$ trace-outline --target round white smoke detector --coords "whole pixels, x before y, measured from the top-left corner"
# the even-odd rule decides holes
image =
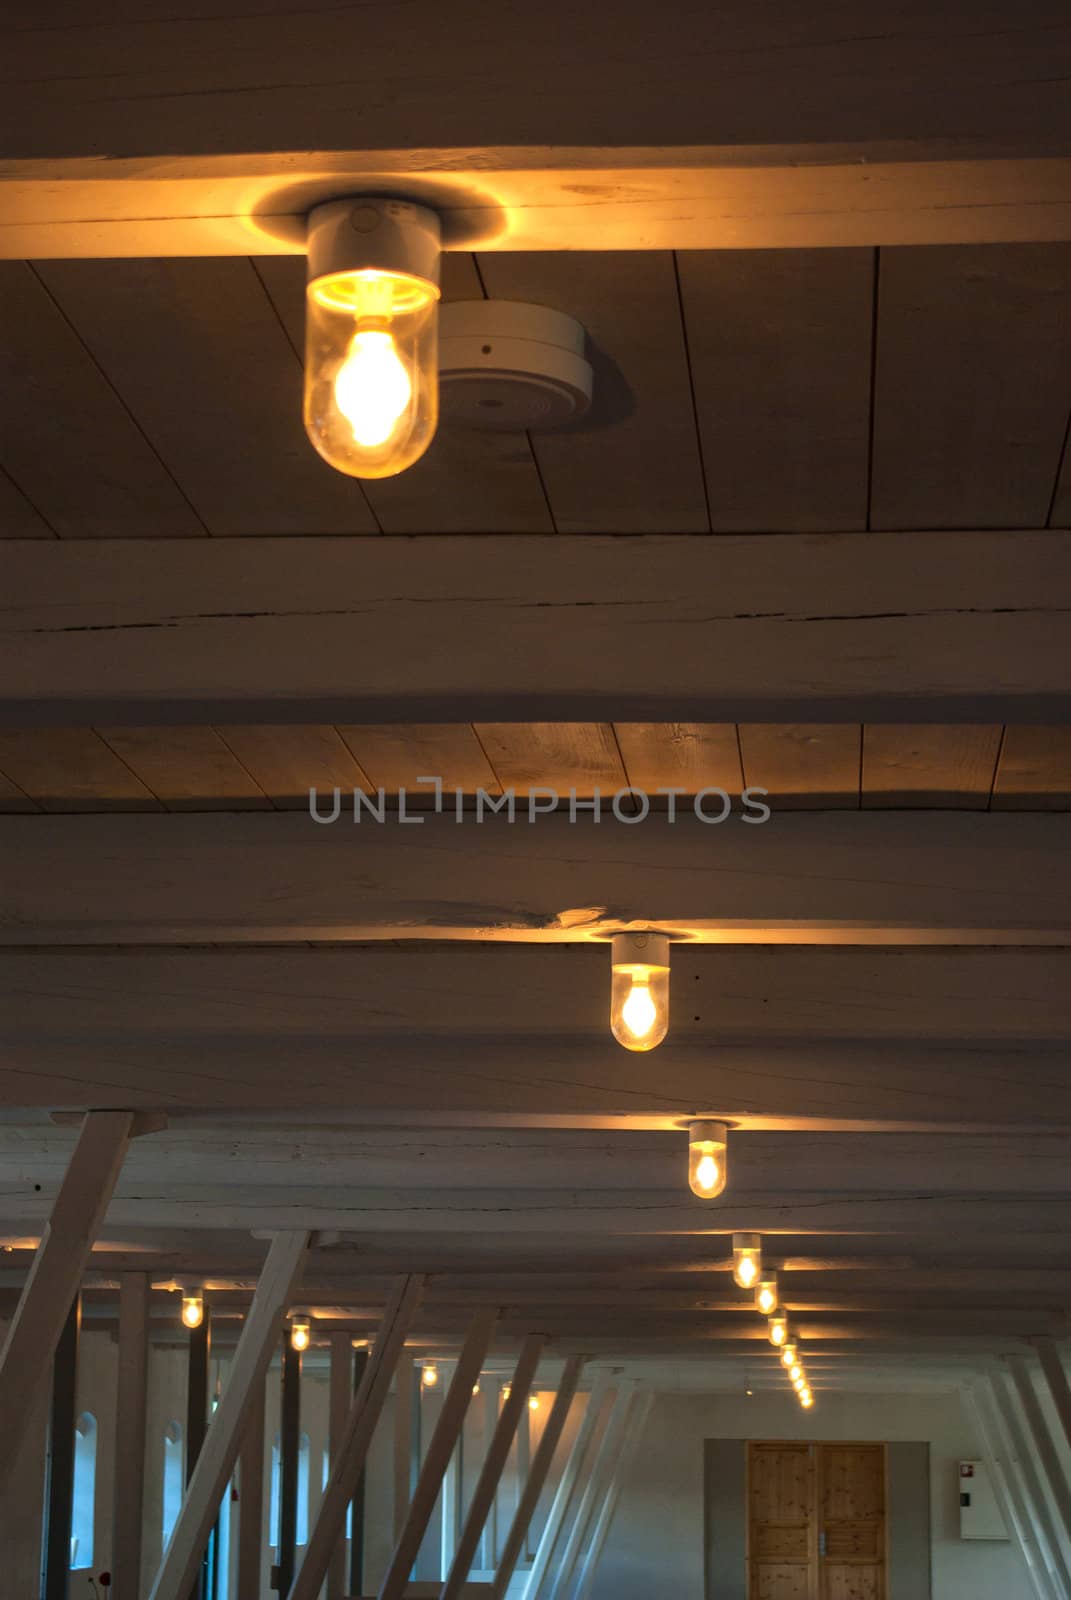
[[[592,402],[592,368],[584,357],[585,334],[582,325],[566,314],[545,307],[510,301],[481,300],[449,302],[441,306],[439,355],[440,407],[442,421],[480,429],[529,430],[559,427],[582,418]]]

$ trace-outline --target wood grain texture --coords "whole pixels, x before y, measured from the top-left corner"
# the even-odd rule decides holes
[[[480,256],[481,274],[490,297],[550,306],[578,319],[587,333],[587,356],[594,369],[592,409],[587,418],[571,429],[533,433],[531,443],[558,530],[569,533],[706,532],[709,528],[674,259],[669,252],[606,251],[495,253]]]
[[[449,812],[404,827],[394,818],[318,827],[301,814],[37,817],[0,818],[0,860],[7,882],[6,929],[11,943],[162,943],[445,938],[564,943],[596,939],[631,923],[711,942],[918,943],[1061,943],[1068,935],[1069,824],[1062,815],[873,813],[796,813],[751,826],[734,814],[718,827],[693,816],[651,818],[641,826],[562,813],[513,822],[504,814],[460,825]]]
[[[27,263],[0,263],[0,393],[3,397],[0,462],[60,537],[100,536],[108,528],[117,537],[155,533],[169,537],[204,533],[204,528],[159,457],[33,269]]]
[[[621,723],[615,723],[614,730],[629,783],[647,793],[655,805],[655,791],[660,788],[678,788],[692,795],[705,787],[721,788],[732,794],[738,793],[743,785],[736,726],[732,724],[668,723]],[[660,804],[669,805],[665,797]]]
[[[169,810],[208,810],[271,809],[271,803],[257,782],[215,730],[209,727],[175,727],[166,729],[148,728],[99,729],[100,736],[130,770]]]
[[[0,720],[21,725],[271,722],[606,720],[797,721],[1071,722],[1071,533],[1003,533],[652,537],[477,538],[11,542],[6,609],[0,622]]]
[[[358,482],[330,469],[309,445],[301,420],[301,370],[260,283],[248,260],[47,262],[39,269],[49,289],[177,479],[210,532],[220,534],[373,532],[378,528]]]
[[[1042,526],[1047,522],[1066,432],[1069,402],[1067,375],[1071,362],[1071,246],[1002,245],[929,251],[891,249],[881,253],[880,271],[871,522],[875,528]]]
[[[9,778],[0,771],[0,812],[32,812],[38,809],[34,801],[26,794]]]
[[[414,466],[394,479],[368,480],[362,487],[382,529],[391,533],[428,533],[549,532],[553,525],[528,441],[523,434],[479,433],[441,423],[429,450]],[[303,358],[305,327],[305,261],[265,257],[256,262],[257,270],[296,352]],[[444,301],[483,297],[483,286],[471,253],[454,251],[441,257],[441,286]]]
[[[591,796],[596,790],[608,797],[626,786],[625,773],[613,728],[609,724],[585,723],[480,723],[475,730],[501,787],[526,792],[542,786],[552,789],[565,800],[571,790],[579,796]]]
[[[0,467],[0,538],[20,538],[55,537],[55,532],[41,516],[7,473]]]
[[[845,529],[862,526],[866,518],[874,253],[861,250],[816,250],[787,253],[774,251],[682,252],[679,263],[691,367],[713,528],[717,531],[801,531]]]
[[[307,810],[310,790],[315,787],[319,794],[329,795],[336,786],[350,793],[355,789],[370,790],[372,786],[335,727],[309,724],[291,724],[276,727],[252,725],[222,727],[217,732],[277,809]]]
[[[859,805],[861,729],[850,724],[749,723],[740,725],[739,736],[745,783],[769,789],[768,803],[774,810],[852,808]]]
[[[412,796],[414,805],[432,805],[436,798],[433,784],[419,784],[418,778],[441,779],[444,788],[473,796],[480,788],[491,794],[499,793],[499,784],[482,745],[470,724],[426,724],[342,726],[340,734],[366,774],[371,787],[396,796],[403,787]]]
[[[1062,810],[1071,808],[1071,729],[1006,727],[992,797],[993,810],[1044,809]]]
[[[17,788],[43,810],[53,812],[92,810],[104,801],[114,810],[160,810],[160,802],[150,789],[93,729],[85,728],[0,732],[0,768]]]
[[[987,809],[992,790],[1003,730],[998,727],[952,727],[879,724],[866,726],[863,731],[862,758],[862,807],[927,806]]]

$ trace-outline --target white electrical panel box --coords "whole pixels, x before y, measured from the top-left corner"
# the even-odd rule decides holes
[[[994,1492],[988,1468],[985,1462],[974,1460],[959,1461],[960,1535],[962,1540],[1005,1540],[1009,1537],[1002,1513]]]

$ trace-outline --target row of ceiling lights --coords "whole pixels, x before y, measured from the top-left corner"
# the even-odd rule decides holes
[[[755,1308],[766,1317],[769,1341],[779,1353],[781,1362],[804,1409],[813,1407],[813,1397],[787,1315],[780,1304],[777,1273],[771,1271],[763,1272],[761,1235],[741,1232],[733,1235],[733,1275],[735,1283],[743,1289],[755,1289]]]

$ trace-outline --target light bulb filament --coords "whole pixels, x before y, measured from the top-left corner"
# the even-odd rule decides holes
[[[647,981],[642,979],[634,979],[631,989],[622,1009],[622,1017],[631,1034],[636,1038],[642,1039],[650,1033],[657,1019],[657,1010]]]
[[[412,399],[412,382],[398,354],[394,338],[385,319],[368,319],[366,326],[359,325],[334,381],[335,404],[350,425],[356,444],[369,449],[386,444],[395,432]]]

